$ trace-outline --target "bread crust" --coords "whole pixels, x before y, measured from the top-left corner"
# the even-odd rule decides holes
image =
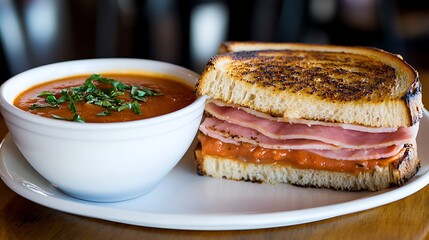
[[[416,71],[398,56],[378,49],[359,47],[344,47],[325,45],[294,44],[284,43],[227,42],[222,45],[219,51],[224,53],[210,59],[197,84],[196,90],[199,95],[207,95],[215,99],[244,106],[273,115],[288,118],[298,118],[310,120],[356,124],[374,127],[393,127],[410,126],[419,121],[423,113],[423,107],[421,99],[421,85]]]
[[[287,183],[300,186],[309,187],[329,188],[337,190],[358,191],[364,190],[375,191],[397,186],[401,186],[416,174],[420,167],[420,161],[417,157],[416,149],[411,143],[404,146],[405,150],[402,157],[385,167],[379,167],[371,172],[365,171],[358,174],[312,169],[301,169],[286,165],[262,164],[245,163],[235,159],[225,158],[211,155],[203,154],[200,145],[196,146],[195,153],[196,164],[198,174],[202,176],[210,176],[216,178],[223,178],[232,180],[257,182],[274,184],[279,183]]]

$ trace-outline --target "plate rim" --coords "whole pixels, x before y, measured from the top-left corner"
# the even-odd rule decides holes
[[[68,213],[87,217],[128,224],[148,227],[183,230],[242,230],[259,229],[288,226],[318,221],[374,208],[396,201],[411,195],[420,190],[429,184],[429,164],[423,165],[415,177],[400,187],[392,188],[376,192],[368,192],[368,195],[343,202],[308,208],[275,212],[235,214],[179,214],[155,213],[135,211],[124,209],[120,209],[113,207],[108,204],[100,204],[77,199],[69,196],[61,192],[63,194],[62,198],[46,195],[31,190],[24,186],[22,186],[9,170],[6,159],[3,157],[6,147],[10,144],[14,144],[10,134],[8,132],[0,144],[0,177],[3,181],[12,191],[29,200],[49,208]],[[27,161],[25,166],[37,177],[43,178],[30,166]],[[429,122],[429,115],[426,109],[422,120]],[[49,186],[35,186],[43,189]],[[97,214],[97,212],[103,212],[104,214]]]

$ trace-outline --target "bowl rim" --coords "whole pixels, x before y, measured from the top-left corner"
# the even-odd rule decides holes
[[[33,68],[20,73],[6,80],[0,87],[0,107],[4,118],[3,110],[23,120],[34,123],[39,125],[74,130],[72,129],[97,130],[104,130],[122,128],[131,128],[154,125],[182,117],[195,111],[205,103],[207,96],[199,96],[190,104],[185,107],[175,111],[162,115],[145,119],[121,122],[97,123],[85,123],[85,124],[67,121],[63,121],[36,115],[18,108],[6,99],[3,94],[8,88],[14,82],[33,72],[39,71],[45,68],[51,68],[62,65],[84,63],[109,61],[114,62],[119,61],[126,62],[126,61],[146,63],[159,64],[167,67],[171,67],[183,72],[190,78],[195,79],[194,83],[188,80],[184,80],[187,82],[195,85],[200,75],[191,70],[175,64],[149,59],[125,58],[97,58],[93,59],[85,59],[66,61],[48,64]],[[110,71],[113,72],[121,70],[127,71],[138,70],[142,71],[142,69],[111,68],[111,70],[105,70],[106,72]],[[15,97],[23,91],[26,89],[16,93]],[[156,71],[148,71],[148,72],[159,73]],[[80,73],[75,73],[76,75]]]

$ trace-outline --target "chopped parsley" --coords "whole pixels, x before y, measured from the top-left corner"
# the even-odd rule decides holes
[[[145,102],[148,97],[161,95],[161,93],[155,90],[148,88],[136,86],[130,86],[114,79],[102,77],[100,74],[93,74],[86,79],[84,83],[80,86],[61,90],[60,97],[57,98],[53,92],[47,91],[43,91],[37,96],[45,99],[46,105],[34,104],[30,105],[30,110],[33,110],[41,108],[59,108],[62,103],[68,102],[69,109],[73,115],[71,118],[66,118],[52,114],[52,117],[56,119],[80,122],[84,122],[84,119],[78,114],[75,103],[78,102],[83,102],[100,106],[104,108],[104,110],[96,115],[101,117],[110,115],[114,112],[118,112],[129,109],[136,114],[140,115],[142,113],[140,109],[140,103]],[[124,95],[127,91],[134,101],[128,102],[119,99],[118,96]],[[107,88],[98,88],[94,82],[98,82],[111,87]]]

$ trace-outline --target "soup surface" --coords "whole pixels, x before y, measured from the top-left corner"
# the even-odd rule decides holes
[[[80,75],[56,80],[37,85],[21,93],[14,101],[14,105],[19,108],[44,117],[81,122],[101,123],[102,122],[117,122],[130,121],[149,118],[166,114],[180,109],[192,103],[196,98],[192,87],[181,81],[171,77],[146,75],[136,73],[130,74],[110,74],[106,73],[102,75],[97,74],[89,75]]]

